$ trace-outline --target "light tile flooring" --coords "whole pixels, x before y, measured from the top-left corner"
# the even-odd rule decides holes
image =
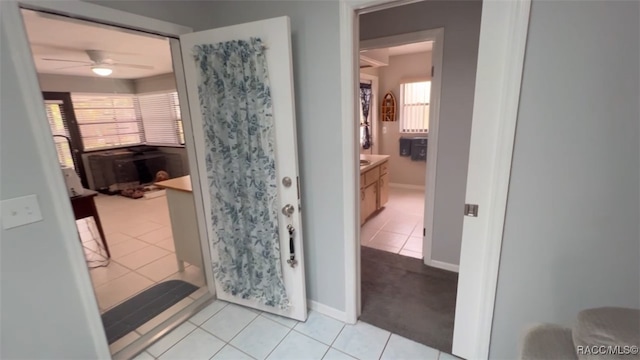
[[[361,226],[361,245],[416,258],[422,258],[424,205],[424,190],[390,188],[389,200],[385,207]]]
[[[373,359],[396,360],[449,360],[457,358],[360,321],[354,325],[348,325],[314,311],[310,311],[306,322],[300,322],[261,312],[217,300],[152,345],[134,359],[156,359],[167,360],[180,359],[245,360],[258,359],[281,360],[312,360],[316,359],[335,360]]]
[[[112,256],[106,267],[96,267],[89,270],[101,313],[104,312],[146,289],[162,281],[173,279],[180,279],[201,287],[205,285],[204,274],[198,267],[186,264],[185,272],[179,273],[174,248],[167,202],[164,196],[152,199],[131,199],[119,196],[99,195],[96,199],[96,205]],[[99,234],[92,218],[88,218],[77,221],[77,226],[82,240],[86,258],[90,267],[105,264],[106,252],[100,247]],[[202,288],[121,339],[111,345],[112,352],[116,352],[136,339],[201,296],[206,290]]]

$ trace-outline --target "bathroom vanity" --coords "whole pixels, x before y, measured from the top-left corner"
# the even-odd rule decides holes
[[[360,155],[360,217],[361,225],[365,223],[368,218],[387,203],[389,195],[389,155]]]

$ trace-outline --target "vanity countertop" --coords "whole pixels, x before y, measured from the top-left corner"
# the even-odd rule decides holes
[[[370,161],[370,164],[360,166],[360,173],[362,174],[371,169],[377,166],[378,166],[389,159],[391,157],[388,155],[369,155],[361,154],[360,156],[360,160],[366,160]]]

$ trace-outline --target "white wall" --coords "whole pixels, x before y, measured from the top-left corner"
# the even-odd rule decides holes
[[[149,93],[163,91],[175,91],[176,87],[175,78],[172,73],[131,80],[127,79],[103,78],[49,74],[38,74],[39,83],[42,91],[60,92],[99,93]]]
[[[302,196],[302,213],[304,228],[307,293],[309,298],[341,311],[345,309],[343,214],[342,186],[343,180],[342,170],[341,135],[335,130],[341,128],[341,114],[339,46],[339,5],[337,1],[266,1],[217,1],[213,2],[135,1],[131,2],[111,1],[100,1],[99,4],[186,25],[198,29],[214,28],[286,15],[291,18],[298,145]]]
[[[105,93],[135,93],[135,85],[133,80],[109,78],[100,78],[88,76],[74,76],[51,74],[38,74],[38,78],[40,85],[42,91],[59,92]]]
[[[176,86],[175,77],[173,73],[169,73],[145,78],[135,79],[134,81],[135,93],[149,93],[163,91],[176,91]]]
[[[0,272],[1,276],[0,305],[0,359],[94,359],[99,357],[78,288],[91,286],[88,275],[85,282],[79,283],[73,274],[65,243],[74,239],[64,239],[52,197],[46,182],[53,177],[62,177],[61,173],[44,173],[42,161],[36,152],[29,122],[26,118],[27,109],[20,90],[17,71],[11,57],[13,49],[9,48],[5,32],[0,30],[0,82],[1,86],[0,111],[1,126],[0,137],[0,155],[2,179],[0,183],[0,196],[3,200],[30,194],[37,194],[44,220],[36,223],[7,230],[0,230]],[[99,315],[97,304],[94,304],[95,317]],[[71,213],[71,205],[66,203],[67,211]],[[78,244],[77,255],[82,256]],[[43,108],[42,120],[46,121]],[[55,148],[51,142],[51,152]]]
[[[438,148],[438,155],[432,251],[432,259],[451,264],[459,264],[460,247],[463,221],[462,210],[464,205],[475,80],[482,1],[441,1],[435,0],[417,3],[368,14],[361,16],[360,39],[364,40],[442,27],[445,28],[444,40]]]
[[[554,2],[535,0],[532,7],[516,136],[490,353],[491,359],[514,359],[525,327],[535,323],[548,322],[571,325],[580,309],[601,306],[623,306],[640,307],[639,159],[639,67],[639,3],[618,1]]]
[[[397,121],[391,122],[380,122],[380,154],[390,155],[390,182],[396,184],[404,184],[425,187],[426,171],[426,161],[412,161],[410,157],[400,157],[399,152],[399,137],[406,137],[427,136],[423,134],[417,135],[399,133],[399,116]],[[379,71],[380,87],[378,101],[380,101],[389,90],[393,93],[398,102],[397,106],[400,107],[400,84],[408,79],[421,80],[431,80],[431,52],[424,52],[389,57],[389,66],[381,67]]]
[[[379,76],[379,67],[372,67],[368,68],[361,68],[360,71],[361,74],[366,74],[375,76]]]

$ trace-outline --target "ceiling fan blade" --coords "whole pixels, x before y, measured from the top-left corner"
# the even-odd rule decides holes
[[[86,55],[86,49],[80,49],[76,47],[65,46],[53,45],[42,43],[31,43],[31,48],[36,48],[43,51],[48,50],[71,52],[79,54],[81,53]],[[114,55],[136,55],[136,53],[129,52],[109,51],[109,54]]]
[[[49,61],[66,62],[79,63],[88,64],[92,64],[91,62],[85,61],[67,60],[63,59],[47,58],[41,58],[41,60]]]
[[[74,68],[89,67],[93,65],[89,64],[87,65],[78,65],[63,67],[53,69],[55,70],[70,69]]]
[[[153,66],[143,65],[133,64],[119,63],[115,63],[111,65],[116,67],[127,68],[140,69],[151,70],[155,68]]]

